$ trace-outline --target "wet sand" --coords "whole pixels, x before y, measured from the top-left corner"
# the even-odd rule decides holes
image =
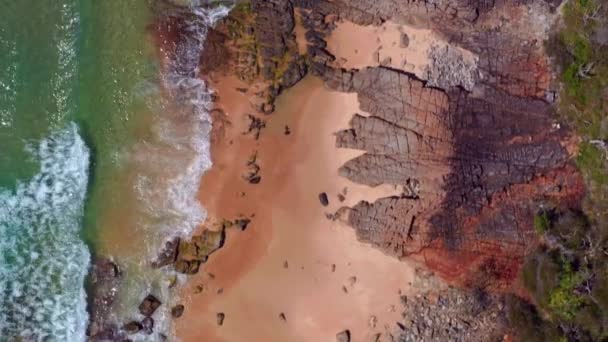
[[[372,188],[352,183],[338,175],[338,168],[346,161],[363,152],[336,148],[334,133],[347,127],[354,112],[360,112],[356,95],[328,91],[319,80],[310,76],[278,98],[276,113],[262,118],[268,120],[258,142],[250,135],[242,135],[248,125],[246,114],[251,113],[248,96],[234,89],[245,86],[234,78],[223,78],[212,83],[219,96],[219,106],[226,112],[224,119],[216,112],[212,151],[215,165],[203,178],[199,197],[209,213],[208,227],[223,218],[234,219],[241,215],[252,217],[252,222],[245,231],[229,228],[225,247],[212,255],[199,274],[190,278],[182,293],[186,310],[183,317],[176,321],[176,333],[184,341],[335,341],[336,333],[349,328],[355,341],[365,340],[388,329],[393,330],[400,315],[399,293],[409,294],[416,266],[410,262],[401,262],[357,241],[354,230],[339,220],[331,221],[325,216],[344,206],[351,206],[361,200],[372,201],[380,197],[395,195],[400,192],[389,185]],[[258,154],[257,162],[261,168],[261,184],[250,185],[242,176],[246,171],[246,162],[256,150]],[[320,192],[326,192],[331,203],[323,208],[318,198]],[[226,317],[223,326],[216,325],[216,314],[222,312]],[[337,195],[346,191],[344,202],[339,202]],[[377,318],[377,325],[370,324],[373,315]],[[290,135],[285,134],[285,126],[289,127]]]

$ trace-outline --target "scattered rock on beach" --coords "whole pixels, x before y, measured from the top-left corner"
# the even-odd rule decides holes
[[[143,327],[141,323],[136,321],[132,321],[124,325],[122,329],[128,334],[135,334],[139,332],[143,329]]]
[[[199,294],[205,291],[205,286],[204,284],[200,284],[195,287],[193,292],[195,293],[193,294]]]
[[[154,296],[150,294],[142,301],[142,302],[139,306],[139,310],[141,314],[147,317],[153,315],[156,310],[161,306],[161,302]]]
[[[346,198],[345,197],[344,195],[340,194],[337,195],[339,201],[342,202],[344,202]]]
[[[253,134],[254,138],[258,140],[261,134],[262,128],[263,130],[266,126],[266,122],[265,121],[250,114],[246,117],[250,120],[249,125],[247,132],[244,134]]]
[[[284,130],[284,134],[286,135],[290,135],[291,133],[290,127],[286,125]]]
[[[283,321],[286,322],[286,316],[283,312],[279,314],[279,318]]]
[[[223,313],[217,313],[217,317],[216,315],[217,320],[217,324],[218,326],[222,326],[224,322],[225,318],[225,314]]]
[[[243,177],[251,184],[259,184],[261,180],[261,176],[259,174],[261,170],[260,166],[257,163],[257,150],[249,159],[247,163],[248,171],[246,175]]]
[[[320,202],[323,206],[328,206],[329,204],[329,200],[327,195],[325,192],[321,192],[318,197]]]
[[[410,41],[409,36],[405,33],[401,33],[400,42],[400,46],[401,48],[405,48],[409,47]]]
[[[174,306],[171,311],[172,317],[176,318],[180,318],[183,314],[185,309],[184,305],[179,304],[179,305]]]
[[[238,219],[234,221],[234,225],[240,229],[241,231],[245,231],[251,221],[251,220],[247,218],[241,218],[243,219]]]
[[[339,342],[350,342],[351,340],[351,335],[349,330],[344,330],[336,335],[336,341]]]
[[[283,266],[286,270],[289,266],[288,261],[284,261]]]

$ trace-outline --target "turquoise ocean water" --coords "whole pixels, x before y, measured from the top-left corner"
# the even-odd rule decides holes
[[[186,236],[204,220],[205,213],[196,200],[200,177],[210,165],[208,135],[210,124],[208,115],[209,91],[198,77],[198,61],[207,26],[226,13],[228,8],[203,9],[196,6],[180,9],[192,16],[192,37],[184,42],[163,74],[151,35],[150,25],[160,14],[153,0],[0,0],[0,8],[3,18],[0,22],[0,340],[84,341],[87,322],[85,280],[92,256],[101,255],[114,259],[124,270],[125,278],[114,313],[117,322],[137,317],[136,306],[144,294],[154,292],[168,303],[177,299],[166,289],[166,280],[172,276],[168,270],[153,271],[147,267],[152,256],[170,235]],[[166,311],[160,310],[156,317],[159,329],[170,330]],[[140,336],[142,340],[155,338]]]

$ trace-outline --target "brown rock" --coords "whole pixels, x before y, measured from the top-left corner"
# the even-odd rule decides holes
[[[286,315],[284,313],[280,313],[279,316],[280,320],[283,320],[281,321],[286,322]]]
[[[143,329],[143,327],[141,323],[136,321],[132,321],[124,325],[122,329],[128,334],[135,334],[139,332]]]
[[[148,317],[154,314],[155,311],[161,306],[161,302],[154,296],[150,294],[142,301],[142,302],[139,306],[139,312],[143,315]]]
[[[180,242],[180,238],[175,238],[170,240],[165,243],[165,247],[161,251],[157,257],[157,259],[152,262],[152,268],[158,268],[169,265],[173,264],[176,260],[177,256],[178,248]]]
[[[198,273],[200,268],[201,262],[202,261],[195,260],[193,261],[179,260],[175,263],[174,267],[176,271],[183,274],[187,274],[192,275]]]
[[[216,317],[217,323],[218,326],[222,326],[224,322],[225,318],[225,314],[223,313],[217,313]]]
[[[171,313],[174,318],[179,318],[183,315],[185,307],[183,307],[185,306],[180,304],[175,306],[171,309]]]
[[[324,191],[323,193],[320,193],[318,197],[320,202],[323,206],[328,206],[329,204],[329,200],[327,195]]]

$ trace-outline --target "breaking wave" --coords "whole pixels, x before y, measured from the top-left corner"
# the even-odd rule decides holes
[[[39,146],[30,149],[40,164],[40,171],[28,182],[18,183],[14,191],[0,189],[0,336],[13,340],[38,340],[84,341],[87,322],[86,297],[83,285],[90,259],[88,248],[79,237],[88,180],[89,152],[79,134],[75,124],[71,124],[66,128],[53,134],[40,142]]]

